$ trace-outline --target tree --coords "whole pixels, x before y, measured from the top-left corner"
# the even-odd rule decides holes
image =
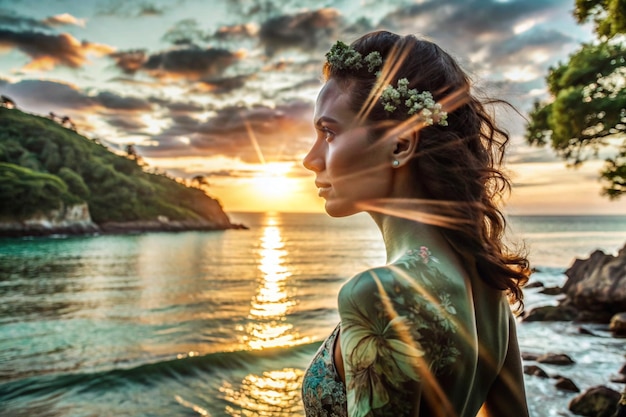
[[[126,156],[129,159],[135,161],[135,163],[139,166],[144,167],[147,165],[143,159],[137,152],[135,147],[134,144],[127,144],[125,148]]]
[[[598,35],[610,38],[618,34],[626,32],[626,0],[576,0],[574,15],[578,22],[582,24],[593,18],[595,25],[595,30]]]
[[[138,156],[138,155],[135,148],[133,144],[127,144],[125,148],[127,158],[133,160],[137,160]]]
[[[17,107],[15,101],[8,97],[3,95],[1,95],[0,98],[0,107],[5,107],[11,109],[15,108]]]
[[[597,155],[601,148],[607,150],[613,155],[606,159],[606,165],[600,175],[606,185],[603,191],[610,199],[617,198],[626,193],[626,82],[626,46],[623,39],[626,29],[626,0],[576,0],[574,15],[580,24],[593,19],[597,41],[583,44],[580,49],[570,56],[568,63],[561,63],[550,69],[546,79],[551,97],[551,102],[536,102],[530,116],[526,137],[528,144],[542,146],[548,144],[568,163],[574,166],[580,165],[591,155]]]
[[[208,180],[205,176],[201,175],[196,175],[198,176],[194,176],[191,180],[191,185],[192,187],[204,190],[204,188],[209,186],[210,185]]]

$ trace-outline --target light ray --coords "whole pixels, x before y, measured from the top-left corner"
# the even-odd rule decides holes
[[[257,155],[261,164],[265,165],[266,162],[262,152],[255,135],[254,132],[249,123],[243,115],[239,115],[242,119],[247,132],[253,147],[254,148]]]
[[[455,416],[456,414],[450,400],[431,371],[428,363],[422,356],[414,358],[417,363],[413,364],[415,372],[427,383],[423,385],[426,395],[423,395],[429,403],[431,409],[435,412],[437,416]],[[377,274],[373,270],[371,274],[377,286],[384,307],[387,312],[388,316],[394,318],[400,316],[395,310]],[[415,341],[410,333],[409,329],[404,326],[395,326],[394,329],[398,334],[404,343],[417,349]],[[433,302],[434,305],[440,308],[435,299],[422,288],[417,291],[428,297],[428,301]],[[413,283],[414,279],[408,282]],[[433,406],[438,404],[438,407]],[[429,394],[435,394],[434,396]]]
[[[381,71],[381,75],[377,79],[376,83],[370,92],[366,100],[356,117],[357,123],[361,124],[366,120],[381,96],[382,92],[395,76],[409,52],[408,50],[398,51],[398,49],[395,45]]]
[[[472,220],[454,214],[460,212],[465,212],[468,206],[477,205],[481,205],[478,203],[461,203],[457,201],[450,201],[410,198],[402,199],[388,198],[386,199],[377,199],[358,202],[356,206],[368,212],[374,212],[415,221],[436,226],[441,227],[459,230],[464,227],[472,224]],[[434,214],[426,209],[428,206],[435,207],[439,210],[447,210],[450,214]]]

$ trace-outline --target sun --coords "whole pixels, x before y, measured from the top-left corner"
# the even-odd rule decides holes
[[[260,171],[252,180],[252,184],[256,193],[263,199],[280,200],[286,199],[292,194],[294,186],[293,180],[287,175],[291,169],[292,163],[271,162],[263,165]]]

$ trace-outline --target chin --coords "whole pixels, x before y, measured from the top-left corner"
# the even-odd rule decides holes
[[[358,213],[362,210],[357,209],[354,204],[347,204],[344,200],[344,202],[339,201],[327,200],[325,204],[325,210],[328,215],[332,217],[338,218],[350,216]]]

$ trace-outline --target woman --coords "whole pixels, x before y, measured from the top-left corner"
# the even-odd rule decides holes
[[[328,54],[324,69],[325,83],[318,97],[314,120],[318,137],[302,163],[317,175],[315,182],[329,215],[339,217],[366,211],[378,225],[386,246],[387,265],[362,272],[345,283],[338,296],[340,323],[315,356],[303,379],[303,399],[307,416],[528,416],[520,357],[509,300],[522,306],[521,286],[527,281],[529,270],[525,256],[509,252],[501,240],[506,223],[496,203],[510,183],[499,169],[508,135],[496,126],[480,102],[471,95],[468,78],[450,56],[429,41],[382,31],[365,35],[349,46],[338,41]]]

